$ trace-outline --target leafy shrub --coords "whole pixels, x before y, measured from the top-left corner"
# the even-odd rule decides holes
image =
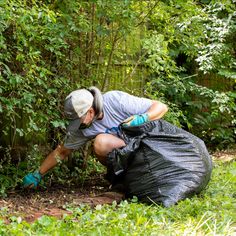
[[[150,69],[150,76],[146,87],[147,91],[147,95],[155,99],[160,99],[169,105],[170,109],[166,119],[175,124],[189,130],[205,140],[211,148],[223,148],[235,142],[236,137],[235,122],[235,92],[220,92],[197,84],[195,77],[200,77],[202,73],[209,73],[227,77],[232,90],[234,82],[229,79],[235,79],[235,55],[233,50],[235,42],[233,39],[235,35],[235,6],[229,1],[222,3],[210,3],[204,7],[191,5],[190,2],[182,2],[178,7],[173,5],[160,3],[158,10],[150,19],[152,29],[143,42],[143,48],[146,53],[146,57],[144,62]]]
[[[37,145],[34,145],[29,148],[25,150],[23,156],[19,156],[19,152],[16,157],[16,153],[10,146],[4,150],[3,146],[0,149],[4,153],[0,161],[0,197],[6,197],[10,190],[18,189],[22,189],[22,180],[25,175],[36,170],[40,165],[43,160],[44,160],[50,149],[50,147],[41,146]],[[54,170],[43,177],[42,181],[40,186],[45,188],[56,184],[60,184],[69,186],[72,185],[77,185],[81,187],[83,186],[85,182],[92,178],[94,176],[94,172],[96,172],[97,176],[104,173],[104,168],[92,155],[88,156],[86,162],[83,160],[81,152],[74,152],[72,156],[71,155],[67,161],[60,162]]]
[[[6,140],[11,132],[10,141],[5,143],[9,143],[13,148],[17,138],[25,138],[25,142],[31,142],[32,137],[39,140],[43,139],[50,127],[56,128],[65,126],[64,122],[61,117],[61,99],[70,87],[69,82],[60,71],[69,66],[69,60],[64,67],[66,60],[66,50],[68,46],[65,27],[62,23],[54,24],[58,19],[58,15],[48,7],[38,4],[27,5],[26,1],[25,3],[14,1],[3,1],[0,6],[1,11],[0,26],[0,44],[1,50],[0,54],[1,62],[0,87],[1,132],[2,140],[6,135]]]

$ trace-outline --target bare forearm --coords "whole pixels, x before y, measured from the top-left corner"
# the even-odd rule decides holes
[[[39,171],[42,175],[46,174],[49,170],[56,166],[57,164],[60,160],[64,160],[72,151],[72,150],[67,149],[63,146],[62,145],[58,145],[57,148],[48,155],[41,165]]]
[[[156,120],[162,118],[168,110],[168,108],[165,104],[158,101],[153,101],[153,103],[149,110],[147,111],[148,117],[150,121]]]

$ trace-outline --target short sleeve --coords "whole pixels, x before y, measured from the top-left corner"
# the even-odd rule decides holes
[[[67,147],[65,148],[76,150],[83,146],[86,142],[90,140],[89,138],[85,137],[81,131],[79,130],[75,132],[67,132],[64,142],[64,147]]]

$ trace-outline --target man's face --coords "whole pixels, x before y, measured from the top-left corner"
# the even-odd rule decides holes
[[[95,116],[95,112],[93,108],[90,108],[87,112],[82,118],[81,116],[81,122],[80,129],[84,129],[90,127]]]

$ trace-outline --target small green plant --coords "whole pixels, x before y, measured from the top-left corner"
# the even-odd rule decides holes
[[[23,159],[13,159],[10,147],[8,148],[0,162],[0,196],[6,197],[9,190],[13,190],[17,187],[18,188],[22,188],[22,180],[24,176],[28,173],[33,172],[38,169],[40,165],[47,155],[47,151],[38,145],[34,145],[27,153],[26,157]],[[105,168],[100,164],[98,162],[95,157],[91,156],[87,157],[86,164],[80,152],[75,152],[70,161],[60,161],[56,167],[51,171],[45,175],[40,185],[45,188],[57,183],[68,186],[73,185],[79,185],[82,187],[84,183],[90,179],[94,173],[99,174],[105,173]]]
[[[12,150],[10,146],[6,148],[1,148],[1,151],[5,152],[4,153],[4,154],[0,160],[0,196],[7,196],[7,191],[11,189],[14,189],[21,181],[24,175],[24,171],[26,167],[26,162],[19,160],[18,158],[14,159],[14,155],[13,157],[11,151]]]
[[[60,183],[60,184],[69,186],[72,185],[80,185],[82,188],[85,182],[90,180],[95,173],[96,175],[105,173],[105,167],[104,167],[98,162],[94,156],[90,155],[88,156],[86,160],[84,160],[84,158],[80,152],[76,152],[66,161],[61,161],[58,166],[57,166],[50,172],[44,177],[44,186],[49,186],[53,183]]]

